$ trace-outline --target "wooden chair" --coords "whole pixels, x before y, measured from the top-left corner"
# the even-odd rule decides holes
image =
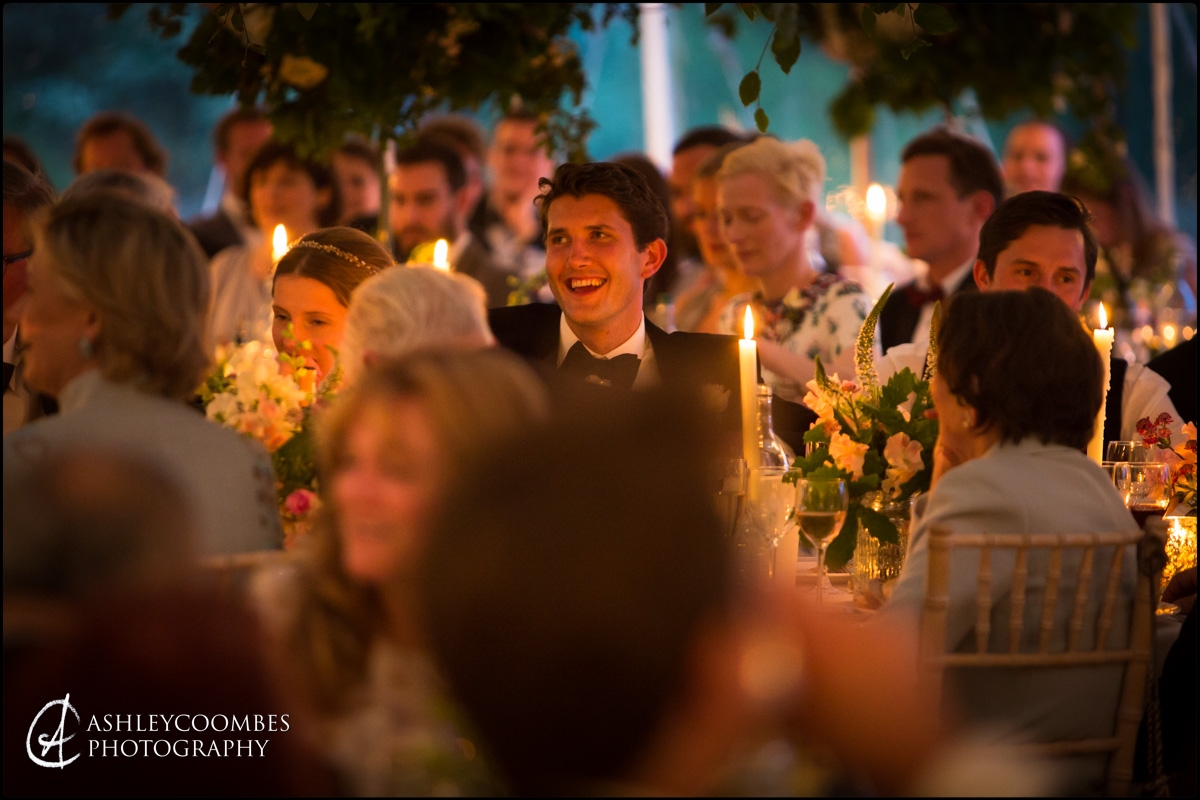
[[[232,597],[242,597],[247,590],[253,575],[258,571],[280,567],[290,567],[298,561],[295,552],[282,550],[265,550],[207,557],[201,561],[201,570],[210,584],[222,594]]]
[[[944,668],[969,669],[1010,668],[1044,669],[1090,665],[1124,665],[1114,730],[1108,737],[1036,743],[1027,746],[1033,754],[1049,757],[1108,753],[1105,791],[1111,796],[1125,794],[1129,788],[1151,654],[1152,625],[1150,603],[1151,567],[1139,567],[1137,586],[1131,602],[1127,645],[1119,649],[1106,649],[1120,593],[1123,558],[1128,556],[1127,546],[1140,543],[1142,532],[1082,534],[956,534],[934,527],[930,532],[928,571],[920,628],[919,675],[930,697],[942,697]],[[952,553],[961,548],[978,549],[980,555],[975,606],[974,651],[949,652],[957,643],[946,642]],[[1016,557],[1011,586],[1007,652],[989,651],[993,611],[993,564],[999,551],[1009,551]],[[1030,584],[1030,555],[1039,548],[1049,554],[1034,560],[1048,564],[1044,574],[1035,575],[1037,586],[1044,585],[1038,630],[1026,629],[1026,591]],[[1108,568],[1098,614],[1087,612],[1098,548],[1116,548]],[[1075,586],[1066,630],[1056,629],[1056,611],[1068,598],[1059,598],[1061,585]],[[1078,572],[1063,580],[1064,553],[1081,550],[1082,557],[1069,558],[1067,563],[1079,562]],[[1021,648],[1022,635],[1038,640],[1036,649]],[[1065,650],[1052,652],[1051,642],[1067,642]],[[1085,640],[1094,643],[1091,647],[1080,646]]]

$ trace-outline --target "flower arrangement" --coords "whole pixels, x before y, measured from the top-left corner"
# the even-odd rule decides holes
[[[1148,417],[1141,418],[1136,425],[1136,430],[1146,446],[1160,448],[1171,469],[1172,495],[1172,505],[1167,514],[1184,509],[1194,514],[1196,506],[1197,429],[1194,423],[1188,423],[1183,426],[1185,441],[1173,447],[1171,426],[1174,422],[1173,416],[1163,412],[1153,421]]]
[[[293,546],[306,529],[312,512],[319,506],[312,432],[313,409],[332,395],[341,371],[336,367],[320,387],[305,386],[295,376],[302,373],[304,357],[276,353],[259,341],[252,341],[235,347],[218,349],[217,367],[198,391],[208,418],[258,441],[270,455],[275,474],[278,501],[285,534],[285,547]],[[312,347],[306,341],[296,346],[299,352]]]
[[[890,285],[863,322],[856,345],[856,380],[842,380],[837,374],[827,376],[818,356],[814,381],[809,381],[803,403],[819,417],[805,435],[807,454],[796,459],[789,477],[842,478],[847,481],[852,503],[841,531],[827,551],[827,562],[832,570],[840,568],[853,555],[859,519],[869,534],[882,542],[897,543],[899,534],[894,522],[880,510],[882,505],[904,504],[916,494],[929,489],[932,473],[932,454],[938,432],[938,421],[925,415],[932,406],[929,385],[936,359],[935,337],[937,314],[935,310],[929,353],[921,377],[906,367],[879,385],[872,350],[878,318],[892,289]]]

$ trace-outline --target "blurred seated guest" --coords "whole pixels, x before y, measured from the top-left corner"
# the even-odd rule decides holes
[[[16,162],[5,159],[3,166],[3,249],[4,261],[3,284],[3,348],[4,378],[3,431],[5,435],[29,421],[53,412],[56,408],[53,399],[30,389],[24,379],[24,342],[18,329],[21,302],[27,291],[27,268],[32,246],[27,226],[28,218],[38,210],[55,202],[54,192],[42,175],[30,172]]]
[[[1000,291],[962,294],[949,305],[938,333],[938,360],[930,390],[940,424],[930,493],[917,501],[908,553],[892,597],[876,619],[916,627],[924,603],[930,529],[939,525],[956,533],[1041,534],[1134,531],[1138,528],[1108,475],[1084,454],[1102,401],[1103,368],[1095,346],[1074,313],[1050,292],[1035,287],[1021,292]],[[946,675],[964,719],[1003,741],[1042,741],[1112,735],[1123,669],[1119,666],[1033,671],[964,670]],[[951,556],[947,643],[950,651],[974,646],[979,553],[966,549]],[[1109,646],[1124,647],[1136,574],[1136,556],[1131,546],[1125,554]],[[992,620],[1009,619],[1014,554],[992,556]],[[1096,792],[1102,787],[1106,757],[1067,758],[1074,792]],[[1077,588],[1065,577],[1060,592],[1051,651],[1065,649],[1071,603]],[[989,650],[1002,651],[1008,647],[1008,626],[997,623],[992,627]],[[1040,609],[1044,587],[1031,578],[1026,590],[1026,608]],[[1113,552],[1098,551],[1096,573],[1106,575]],[[1036,551],[1029,558],[1044,566],[1049,551]],[[1036,649],[1036,637],[1020,646]]]
[[[93,115],[77,133],[73,165],[77,175],[103,168],[118,169],[141,173],[151,173],[161,178],[165,177],[167,165],[167,153],[151,132],[144,122],[124,112],[104,111]]]
[[[344,386],[353,383],[374,363],[397,359],[423,349],[478,349],[492,346],[494,342],[487,320],[486,297],[481,286],[471,278],[457,273],[448,274],[426,265],[414,265],[388,270],[367,280],[355,291],[345,319],[341,355]]]
[[[296,595],[268,603],[268,619],[275,615],[287,656],[321,721],[327,754],[340,770],[346,792],[362,795],[428,795],[494,793],[487,771],[448,713],[437,673],[426,653],[427,631],[418,613],[416,576],[430,538],[430,518],[445,489],[472,454],[496,440],[520,432],[544,413],[546,402],[540,383],[517,358],[499,350],[475,352],[426,352],[376,366],[338,398],[319,430],[318,465],[324,502],[315,526],[310,563],[291,587]]]
[[[904,234],[907,256],[927,264],[927,272],[893,290],[880,315],[877,334],[884,353],[903,343],[927,345],[935,303],[977,289],[972,276],[982,226],[1003,198],[1003,178],[992,151],[976,140],[939,126],[912,139],[903,148],[896,192],[899,206],[896,221]]]
[[[1197,338],[1194,337],[1157,356],[1147,364],[1147,368],[1161,376],[1170,384],[1169,398],[1184,423],[1195,423],[1198,403],[1197,398]]]
[[[732,298],[759,290],[758,281],[745,275],[733,249],[725,238],[718,203],[718,188],[717,175],[727,154],[740,147],[744,143],[732,143],[715,151],[696,169],[692,183],[692,230],[697,242],[703,269],[694,281],[681,290],[675,298],[675,321],[679,330],[712,333],[720,333],[720,315]]]
[[[872,304],[859,285],[813,267],[806,241],[825,178],[825,161],[816,145],[807,139],[791,144],[764,137],[727,154],[718,173],[719,203],[726,238],[747,276],[759,279],[763,291],[734,298],[724,309],[721,322],[722,333],[741,335],[744,313],[749,304],[753,310],[763,377],[779,398],[798,403],[805,393],[805,384],[815,376],[814,358],[819,355],[826,371],[846,377],[854,375],[855,344],[859,330]]]
[[[898,658],[904,642],[885,631],[864,638],[860,630],[793,607],[794,596],[764,597],[757,586],[737,583],[731,552],[704,486],[713,450],[710,427],[686,407],[654,397],[585,415],[571,414],[495,447],[452,481],[432,530],[418,588],[434,660],[513,793],[520,795],[698,795],[719,792],[746,745],[768,734],[817,741],[883,793],[951,791],[949,784],[929,784],[947,742],[938,740],[930,704],[913,687],[916,671]],[[973,790],[997,789],[979,772]]]
[[[247,168],[241,196],[247,204],[257,230],[244,244],[224,249],[211,261],[212,283],[212,308],[211,331],[215,344],[256,340],[270,341],[271,315],[271,275],[274,268],[273,235],[278,225],[284,226],[288,244],[320,228],[332,226],[340,215],[340,195],[331,170],[327,165],[300,158],[291,146],[271,141],[258,150]]]
[[[467,194],[468,218],[472,217],[485,192],[484,175],[484,165],[487,160],[487,149],[486,137],[480,125],[469,116],[458,114],[443,114],[427,118],[420,123],[418,130],[418,138],[449,146],[458,153],[466,174],[466,182],[463,189]]]
[[[61,200],[73,199],[96,192],[112,192],[133,200],[144,203],[166,214],[177,217],[175,206],[175,190],[165,181],[150,173],[137,173],[106,168],[92,171],[77,177],[64,191]]]
[[[552,175],[556,163],[548,152],[544,134],[538,130],[542,120],[535,114],[514,106],[495,125],[487,160],[492,182],[469,218],[469,227],[474,235],[489,251],[496,263],[507,266],[512,273],[522,276],[541,272],[544,265],[544,247],[534,201],[539,193],[539,179]]]
[[[86,794],[100,790],[153,794],[217,793],[232,781],[266,794],[328,793],[335,789],[330,775],[307,748],[302,718],[268,673],[258,627],[248,610],[200,590],[194,562],[195,522],[185,490],[154,464],[115,450],[65,447],[6,486],[4,513],[5,793],[10,794]],[[164,723],[158,713],[186,710],[275,720],[270,730],[219,733],[218,753],[227,738],[255,757],[220,759],[216,766],[196,750],[211,748],[214,735]],[[131,733],[104,733],[101,723],[82,736],[92,713],[109,707],[140,721],[143,732],[152,714],[159,720],[144,748],[186,757],[138,759],[100,758],[100,740],[110,748]],[[27,736],[54,735],[58,713],[38,714],[49,699],[64,700],[64,687],[70,687],[66,699],[81,717],[78,724],[67,714],[62,760],[76,758],[69,769],[49,770],[32,762],[24,752]],[[39,753],[52,763],[61,756],[53,750]]]
[[[319,386],[329,377],[335,377],[335,360],[341,348],[348,310],[355,290],[366,279],[392,266],[393,262],[385,248],[366,232],[346,227],[334,227],[319,230],[302,237],[277,264],[273,280],[272,335],[277,351],[305,360],[303,369],[312,371],[312,386]]]
[[[1059,192],[1066,170],[1066,155],[1069,150],[1064,133],[1052,123],[1040,120],[1031,120],[1017,125],[1009,133],[1004,146],[1002,166],[1007,193],[1011,195],[1032,190]]]
[[[724,127],[715,125],[695,127],[689,130],[677,141],[673,149],[671,169],[667,180],[670,188],[670,203],[667,207],[673,223],[670,233],[669,249],[676,252],[678,259],[688,260],[702,255],[694,230],[693,181],[699,167],[719,149],[745,140],[739,133]]]
[[[206,217],[190,220],[187,224],[210,259],[223,248],[243,244],[252,237],[255,229],[245,202],[242,186],[248,165],[256,152],[272,137],[272,127],[263,109],[238,107],[224,114],[219,120],[213,132],[213,147],[214,161],[223,178],[223,190],[216,213]]]
[[[673,306],[675,297],[682,287],[692,282],[698,275],[701,266],[695,263],[681,264],[672,248],[668,246],[666,257],[658,271],[647,282],[644,292],[644,304],[646,312],[655,323],[666,330],[671,331],[676,329],[676,321],[656,313],[656,306],[669,304]],[[626,153],[612,157],[612,162],[626,165],[638,171],[659,198],[668,214],[668,231],[672,236],[679,224],[671,216],[670,192],[665,179],[655,164],[641,153]]]
[[[475,279],[485,288],[489,307],[506,307],[509,293],[508,273],[500,267],[484,245],[467,225],[469,195],[466,191],[466,175],[461,161],[453,148],[431,141],[420,141],[397,155],[395,169],[389,179],[390,193],[389,221],[399,261],[412,260],[419,245],[446,239],[448,246],[447,260],[452,269]]]
[[[201,417],[183,401],[192,397],[210,364],[204,329],[209,297],[208,267],[195,240],[179,222],[141,203],[100,193],[64,202],[38,213],[33,223],[33,254],[29,270],[30,292],[23,302],[20,325],[25,342],[25,378],[31,387],[57,397],[61,413],[26,426],[4,437],[4,481],[15,480],[62,447],[91,445],[121,448],[150,460],[181,486],[199,536],[199,547],[206,555],[276,548],[281,540],[271,464],[258,445]]]
[[[340,189],[342,204],[342,213],[338,224],[355,228],[373,234],[378,227],[381,204],[381,175],[382,164],[380,155],[373,145],[361,137],[351,137],[334,152],[332,160],[333,170]]]
[[[1197,261],[1195,244],[1187,234],[1176,230],[1159,218],[1144,180],[1130,158],[1102,158],[1102,172],[1072,168],[1064,182],[1064,192],[1077,196],[1088,207],[1100,254],[1091,296],[1106,303],[1115,317],[1115,326],[1131,328],[1157,323],[1156,312],[1165,307],[1182,311],[1187,318],[1176,321],[1183,323],[1196,318]]]
[[[3,156],[5,161],[12,161],[20,165],[33,174],[44,174],[41,162],[33,148],[21,137],[13,135],[3,135]]]

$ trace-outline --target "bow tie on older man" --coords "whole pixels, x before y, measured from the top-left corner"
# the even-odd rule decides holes
[[[626,389],[631,389],[640,367],[640,359],[632,354],[622,354],[610,359],[598,358],[592,355],[581,342],[576,342],[570,349],[559,367],[561,373],[577,376],[584,380],[598,385]]]
[[[914,283],[907,286],[904,290],[907,299],[913,308],[919,309],[930,303],[943,300],[945,297],[945,292],[939,284],[927,289],[921,287]]]

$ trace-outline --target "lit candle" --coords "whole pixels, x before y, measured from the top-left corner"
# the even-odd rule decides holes
[[[272,259],[275,264],[288,252],[288,235],[284,224],[278,224],[274,230],[272,240]]]
[[[877,241],[881,238],[883,226],[886,217],[887,203],[887,198],[883,187],[877,183],[872,183],[869,187],[866,194],[866,214],[869,224],[869,233],[873,241]]]
[[[739,340],[739,360],[742,420],[743,450],[748,469],[753,470],[760,466],[757,437],[757,349],[754,337],[754,321],[751,309],[747,304],[744,320],[744,338]],[[753,486],[752,478],[749,486]]]
[[[1102,463],[1104,452],[1105,404],[1109,388],[1110,374],[1110,362],[1114,340],[1115,332],[1107,328],[1107,317],[1105,308],[1101,303],[1099,311],[1099,318],[1100,328],[1093,331],[1093,339],[1102,361],[1103,377],[1103,384],[1102,400],[1098,414],[1092,439],[1088,444],[1087,455],[1098,464]]]
[[[451,267],[448,261],[448,254],[449,246],[446,239],[438,239],[435,245],[432,263],[435,268],[447,273],[451,271]]]

